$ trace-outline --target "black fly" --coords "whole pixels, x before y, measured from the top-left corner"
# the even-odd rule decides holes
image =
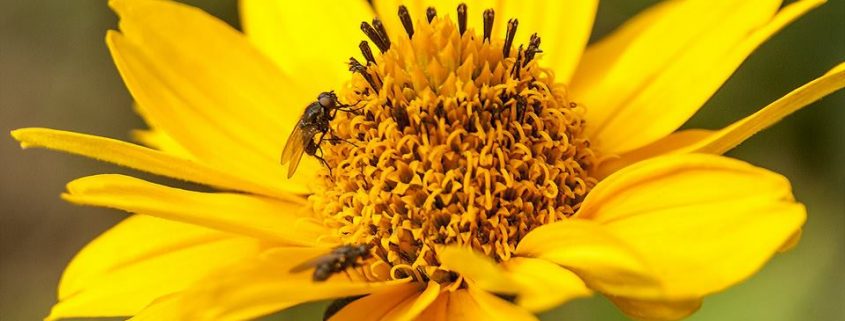
[[[341,272],[345,272],[347,268],[360,266],[359,259],[363,260],[368,258],[372,255],[370,253],[371,245],[343,245],[335,248],[330,252],[326,254],[305,262],[292,268],[289,272],[296,273],[314,267],[312,279],[316,282],[326,281],[331,275]]]
[[[318,97],[318,99],[307,106],[303,114],[291,133],[281,154],[281,164],[289,163],[287,177],[291,178],[295,172],[303,153],[313,156],[320,160],[327,168],[331,169],[326,161],[321,156],[315,155],[330,128],[328,123],[333,120],[338,110],[351,111],[350,109],[343,109],[350,106],[339,103],[336,95],[332,92],[323,92]],[[319,133],[321,134],[315,143],[314,138]]]

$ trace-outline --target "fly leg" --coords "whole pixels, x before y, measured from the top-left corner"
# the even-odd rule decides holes
[[[347,107],[352,107],[352,105],[341,105],[343,106],[339,106],[334,110],[338,110],[359,115],[363,114],[359,111],[367,107],[365,106],[366,105],[355,108],[349,108]]]
[[[328,169],[330,178],[333,180],[333,174],[332,169],[328,162],[321,156],[324,155],[324,151],[323,151],[321,146],[320,145],[316,145],[316,149],[320,152],[320,155],[314,154],[313,156],[323,163],[324,166]]]
[[[332,134],[330,138],[324,139],[327,141],[333,144],[333,145],[337,143],[342,142],[347,143],[355,147],[358,147],[358,145],[346,139],[338,137],[333,134]]]
[[[305,153],[318,159],[329,170],[330,176],[333,180],[333,173],[331,167],[328,163],[322,156],[324,153],[322,149],[321,144],[324,139],[326,133],[324,132],[316,143],[313,140],[309,142],[307,147],[306,145]],[[320,151],[319,155],[318,156],[317,151]]]

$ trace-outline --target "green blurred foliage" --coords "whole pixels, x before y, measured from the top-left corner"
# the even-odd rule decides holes
[[[837,93],[791,117],[732,151],[730,155],[782,173],[792,181],[797,199],[806,204],[810,214],[801,244],[790,252],[776,256],[761,272],[739,285],[705,300],[703,308],[689,320],[775,320],[845,320],[845,199],[845,94]],[[0,0],[0,132],[28,126],[52,127],[127,139],[129,129],[145,127],[130,108],[131,102],[111,62],[103,41],[105,30],[116,28],[116,19],[102,1],[33,0],[29,1]],[[23,151],[9,138],[0,141],[0,247],[0,320],[35,320],[45,316],[55,299],[55,288],[65,264],[84,244],[126,215],[115,211],[71,206],[58,199],[66,181],[85,175],[107,172],[138,174],[117,167],[77,157],[46,151]],[[685,127],[718,128],[753,112],[820,75],[845,58],[845,0],[833,0],[805,16],[765,43]],[[542,320],[627,320],[606,300],[598,296],[575,301],[542,315]],[[601,5],[592,40],[598,39],[655,0],[605,0]],[[187,2],[207,10],[230,23],[238,25],[235,1],[192,0]],[[266,319],[271,320],[318,320],[325,303],[314,303]]]

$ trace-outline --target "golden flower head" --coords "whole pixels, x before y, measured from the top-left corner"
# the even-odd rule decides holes
[[[336,139],[322,148],[327,167],[323,169],[324,184],[310,198],[317,214],[325,217],[325,224],[336,228],[343,243],[375,245],[373,250],[381,261],[392,267],[400,267],[399,276],[427,280],[438,274],[443,282],[449,282],[449,273],[436,273],[439,265],[436,247],[451,244],[471,247],[499,261],[508,260],[520,239],[535,227],[559,221],[573,215],[595,182],[589,172],[596,161],[584,132],[584,108],[567,99],[565,86],[555,82],[551,71],[538,66],[541,40],[535,33],[528,44],[513,44],[519,20],[510,19],[506,39],[491,37],[495,12],[491,9],[484,12],[484,30],[481,35],[466,27],[468,7],[464,6],[458,12],[458,23],[432,15],[414,25],[406,8],[399,9],[407,36],[392,40],[365,21],[362,27],[383,54],[376,59],[366,41],[360,45],[367,67],[352,57],[349,66],[357,74],[341,97],[358,107],[349,112],[338,113],[330,130]],[[380,20],[374,20],[373,25],[380,26]]]
[[[337,3],[241,1],[246,36],[199,10],[173,2],[156,0],[115,0],[109,3],[121,16],[120,31],[110,31],[106,39],[117,66],[151,129],[134,133],[146,147],[100,137],[39,128],[20,129],[11,134],[26,147],[44,147],[79,154],[216,188],[212,193],[178,189],[123,175],[97,175],[72,181],[63,197],[74,203],[119,208],[135,214],[94,241],[69,264],[59,288],[59,301],[48,318],[134,315],[133,320],[248,320],[309,301],[334,300],[325,314],[331,320],[536,320],[534,313],[595,292],[603,293],[633,319],[678,320],[696,311],[705,296],[734,285],[756,272],[773,254],[795,245],[806,216],[804,207],[793,198],[789,182],[778,174],[720,155],[789,114],[845,86],[845,64],[722,130],[676,130],[708,99],[754,49],[775,32],[822,2],[802,0],[780,8],[780,1],[667,1],[645,11],[608,37],[585,48],[598,2],[594,1],[463,3],[444,1],[428,4],[382,0]]]

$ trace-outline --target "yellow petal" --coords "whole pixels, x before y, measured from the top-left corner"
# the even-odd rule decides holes
[[[845,88],[845,62],[835,67],[824,75],[791,92],[757,112],[718,131],[712,131],[696,129],[677,132],[643,147],[624,153],[618,158],[602,163],[597,176],[604,176],[618,169],[644,159],[664,154],[681,153],[703,153],[722,154],[737,146],[753,135],[777,123],[785,117],[840,89]]]
[[[598,0],[563,0],[561,1],[505,1],[497,14],[497,18],[502,24],[512,17],[519,19],[516,44],[527,44],[531,34],[536,33],[542,38],[541,48],[543,51],[542,64],[550,66],[555,73],[556,82],[568,83],[577,66],[589,39],[598,6]],[[495,34],[504,37],[504,29]]]
[[[150,114],[150,110],[141,106],[137,102],[132,105],[135,111],[144,121],[150,128],[149,130],[134,130],[131,132],[133,140],[146,146],[188,159],[195,159],[194,155],[163,129],[158,127],[156,118]]]
[[[605,223],[651,211],[696,204],[703,204],[726,200],[744,200],[769,201],[792,200],[791,186],[785,177],[741,161],[719,156],[700,154],[683,154],[657,157],[632,165],[602,180],[590,193],[574,217]]]
[[[233,175],[225,171],[194,161],[122,141],[95,136],[63,131],[41,128],[26,128],[12,131],[11,135],[20,142],[23,148],[31,148],[36,147],[52,149],[89,157],[100,160],[139,170],[174,178],[209,185],[223,189],[236,190],[271,196],[294,201],[300,198],[280,189],[279,184],[271,184],[265,180],[253,180]]]
[[[258,241],[191,225],[138,215],[128,218],[94,240],[78,253],[65,270],[59,285],[59,302],[53,308],[48,320],[75,317],[97,317],[133,315],[159,297],[185,289],[190,284],[212,272],[258,253]]]
[[[176,293],[162,297],[156,300],[137,314],[127,321],[150,321],[173,320],[179,320],[183,314],[181,303],[182,298],[179,293]]]
[[[448,301],[446,304],[446,313],[448,321],[465,321],[490,320],[491,316],[486,311],[482,310],[467,289],[461,289],[448,293]]]
[[[110,3],[121,18],[120,24],[121,32],[109,31],[106,40],[116,65],[128,88],[146,117],[154,127],[165,131],[198,158],[240,173],[279,182],[285,181],[285,176],[278,160],[282,147],[306,104],[314,99],[317,93],[305,93],[297,83],[284,75],[240,34],[226,24],[199,10],[171,1],[144,0],[138,1],[115,0]],[[303,168],[303,173],[313,170],[313,163]],[[308,192],[300,186],[299,192]]]
[[[350,57],[360,57],[359,42],[366,38],[360,28],[361,22],[365,21],[370,22],[375,14],[366,0],[351,0],[335,2],[328,4],[317,1],[241,0],[240,11],[244,30],[251,42],[270,57],[289,76],[300,81],[304,91],[315,97],[320,92],[339,89],[351,76],[346,63]],[[311,101],[315,98],[307,96]],[[308,100],[299,102],[304,104]]]
[[[409,283],[398,286],[385,288],[374,292],[347,305],[328,320],[335,321],[381,320],[387,314],[403,302],[407,300],[413,300],[418,296],[421,291],[420,284],[414,283]]]
[[[520,321],[539,321],[539,319],[531,313],[511,303],[497,297],[483,290],[470,286],[467,291],[477,305],[480,310],[488,316],[482,320]]]
[[[453,246],[447,246],[438,250],[438,258],[444,268],[458,273],[471,281],[474,286],[488,291],[505,294],[512,294],[518,291],[517,284],[511,279],[507,273],[490,258],[469,248]]]
[[[367,294],[387,288],[403,286],[408,280],[401,280],[382,282],[373,282],[353,281],[341,272],[324,282],[313,282],[309,273],[291,273],[290,270],[298,264],[326,253],[326,248],[278,248],[271,253],[233,267],[198,282],[184,293],[183,308],[186,320],[206,320],[223,321],[248,320],[290,307],[305,302]]]
[[[698,152],[718,154],[722,154],[735,147],[756,133],[765,129],[798,110],[813,103],[821,98],[845,87],[845,62],[834,68],[823,76],[793,91],[757,112],[723,129],[716,132],[702,140],[697,141],[686,148],[684,152]]]
[[[528,233],[518,244],[515,254],[525,257],[539,258],[562,266],[578,274],[590,288],[606,293],[610,293],[643,296],[657,296],[663,292],[652,270],[641,256],[622,239],[611,234],[602,227],[591,221],[576,219],[569,219],[537,228]]]
[[[658,298],[672,300],[694,299],[723,289],[743,280],[755,272],[799,230],[806,217],[804,206],[794,202],[788,181],[781,176],[737,160],[711,155],[692,154],[657,157],[628,167],[610,176],[597,185],[584,202],[575,217],[601,223],[604,231],[623,241],[652,267],[665,292]],[[611,292],[615,295],[639,298],[655,298],[645,295],[629,295]]]
[[[69,183],[67,187],[68,191],[62,198],[77,204],[109,207],[136,213],[141,213],[272,241],[295,245],[314,245],[319,236],[331,234],[325,227],[307,219],[308,207],[301,203],[291,203],[247,194],[225,193],[206,193],[189,191],[156,184],[132,177],[113,174],[105,174],[80,178]]]
[[[341,310],[329,320],[333,321],[350,321],[369,320],[392,321],[412,321],[439,297],[440,291],[440,285],[435,282],[430,282],[422,289],[421,284],[411,283],[382,290],[352,302]]]
[[[573,95],[590,107],[587,124],[589,134],[604,153],[620,153],[640,147],[667,135],[684,123],[724,82],[754,49],[776,32],[811,9],[821,4],[821,0],[806,0],[791,4],[772,17],[779,5],[779,1],[760,0],[736,3],[732,1],[717,8],[703,8],[699,2],[691,1],[677,4],[675,9],[670,5],[657,8],[666,11],[640,31],[640,36],[633,40],[609,40],[603,49],[595,49],[605,55],[585,53],[585,64],[606,64],[614,67],[595,67],[591,72],[600,74],[594,78],[596,83],[584,82],[574,86]],[[712,1],[704,1],[706,6],[712,6]],[[696,14],[688,14],[687,10],[696,10]]]
[[[667,154],[682,153],[690,146],[705,139],[716,131],[700,129],[690,129],[688,130],[683,130],[673,133],[647,145],[611,158],[606,159],[599,164],[592,174],[597,178],[601,179],[624,167],[649,158]]]
[[[592,293],[585,284],[576,274],[553,263],[539,259],[516,257],[503,263],[509,274],[520,286],[520,292],[516,299],[516,303],[529,311],[538,312],[547,310],[562,304],[570,300],[581,297],[590,296]]]
[[[646,301],[623,298],[610,297],[611,301],[628,316],[637,320],[652,321],[665,321],[680,320],[690,315],[699,309],[702,302],[700,299],[696,299],[681,301]]]
[[[618,220],[605,225],[613,234],[625,239],[645,257],[655,269],[666,289],[666,297],[672,299],[683,299],[696,298],[717,292],[744,280],[762,267],[800,227],[806,219],[805,209],[802,205],[784,201],[761,202],[758,200],[743,200],[739,201],[723,201],[657,210]]]
[[[800,229],[794,233],[793,234],[778,250],[780,252],[785,252],[790,250],[796,246],[800,240],[803,233],[803,229]]]
[[[414,321],[444,321],[451,320],[448,312],[448,308],[450,292],[444,290],[421,314],[414,319]]]
[[[679,55],[711,27],[715,25],[737,6],[729,1],[684,1],[676,0],[661,2],[634,16],[615,31],[596,43],[589,46],[586,51],[573,79],[571,89],[574,97],[590,106],[589,121],[593,130],[600,128],[616,111],[617,107],[647,84],[649,80],[673,62],[673,58]],[[769,15],[763,11],[771,11],[776,9],[776,1],[770,1],[769,5],[762,7],[748,4],[745,11],[754,10],[759,11],[754,20],[747,22],[759,24],[760,14]]]
[[[437,299],[440,293],[441,287],[437,282],[429,281],[425,289],[417,296],[412,300],[407,300],[397,306],[381,319],[383,321],[410,321],[417,317]]]
[[[186,159],[194,159],[193,155],[169,135],[161,130],[155,130],[152,129],[148,130],[133,130],[131,133],[133,139],[137,142],[160,151]]]

